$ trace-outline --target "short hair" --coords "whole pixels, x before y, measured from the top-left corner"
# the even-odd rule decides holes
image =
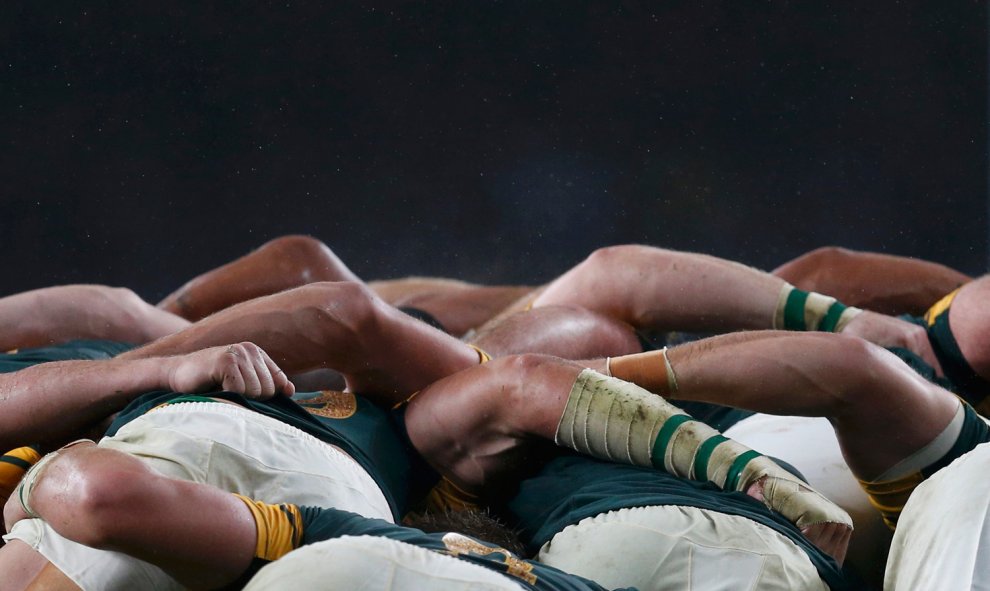
[[[486,510],[473,509],[461,511],[426,511],[422,513],[411,513],[402,521],[405,525],[416,528],[428,533],[453,532],[464,534],[495,545],[518,556],[525,556],[525,548],[516,531],[508,527],[504,522],[493,516]]]

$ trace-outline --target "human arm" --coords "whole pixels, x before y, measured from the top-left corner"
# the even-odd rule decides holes
[[[140,359],[115,359],[96,361],[65,361],[45,363],[7,374],[0,374],[0,447],[7,449],[32,442],[42,441],[56,445],[74,437],[91,425],[122,409],[130,400],[143,393],[156,390],[172,390],[180,392],[197,392],[220,388],[263,399],[279,393],[289,395],[295,392],[292,384],[265,352],[251,343],[211,348],[183,355]]]
[[[851,320],[819,328],[819,321],[827,314],[829,298],[816,294],[807,300],[805,315],[818,316],[813,325],[790,325],[784,321],[790,286],[783,279],[738,263],[702,254],[675,251],[646,246],[628,245],[600,249],[549,285],[534,302],[534,307],[553,305],[577,305],[608,315],[641,329],[722,332],[741,330],[783,329],[794,330],[836,330],[865,339],[884,347],[898,346],[910,349],[938,369],[938,364],[923,328],[895,318],[866,311],[856,316],[847,311]],[[826,302],[823,307],[812,312],[815,302]],[[796,296],[804,292],[792,291]]]
[[[797,524],[814,542],[841,561],[851,531],[849,516],[771,461],[719,436],[713,429],[695,421],[659,397],[633,385],[592,372],[585,372],[576,364],[538,354],[499,358],[479,367],[466,370],[430,386],[410,401],[404,419],[412,444],[445,478],[467,493],[497,499],[551,449],[551,442],[601,459],[661,469],[678,476],[713,482],[725,490],[747,492]],[[712,443],[726,443],[704,469],[694,469],[692,458],[703,443],[713,438]],[[669,422],[675,433],[680,426],[690,424],[672,438],[660,426]],[[738,469],[728,470],[741,457]],[[828,524],[839,524],[840,533]]]
[[[0,298],[0,352],[18,348],[41,347],[77,339],[103,339],[138,344],[145,343],[189,325],[188,321],[155,307],[144,301],[131,290],[97,285],[65,285],[32,290]]]
[[[639,245],[624,245],[600,249],[549,284],[533,302],[533,307],[552,305],[576,305],[615,317],[637,328],[717,332],[764,329],[772,326],[778,296],[784,284],[783,280],[739,263],[703,254],[677,251]]]
[[[292,374],[326,368],[341,372],[352,391],[376,397],[374,401],[391,406],[437,379],[478,362],[478,354],[466,344],[387,305],[363,284],[348,282],[320,282],[241,303],[214,314],[181,331],[119,356],[126,359],[178,354],[207,347],[249,340],[263,348],[281,368]]]
[[[411,277],[399,279],[372,281],[367,285],[385,301],[395,307],[413,307],[424,311],[433,316],[451,335],[462,335],[483,325],[526,297],[533,298],[534,288],[529,286],[481,285],[450,279],[422,277]]]
[[[830,246],[813,250],[785,263],[771,272],[802,290],[829,294],[851,305],[890,315],[906,314],[921,315],[940,298],[970,280],[969,276],[941,264],[915,258],[852,250]]]
[[[200,319],[237,303],[319,281],[361,281],[324,243],[315,238],[303,235],[290,235],[273,239],[248,254],[193,278],[158,304],[159,308],[193,321]]]

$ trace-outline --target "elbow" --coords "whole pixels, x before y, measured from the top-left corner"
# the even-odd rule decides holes
[[[835,404],[830,415],[837,417],[856,415],[867,416],[883,413],[891,404],[896,404],[897,392],[892,391],[891,385],[898,383],[897,376],[906,372],[911,375],[911,370],[883,348],[858,337],[838,334],[820,335],[828,340],[831,350],[827,361],[832,370],[832,382],[829,386]]]
[[[259,248],[259,252],[264,252],[281,265],[284,273],[295,274],[297,283],[302,284],[318,281],[357,281],[356,277],[325,243],[314,237],[306,235],[288,235],[271,240]]]
[[[308,285],[298,289],[301,305],[313,327],[322,328],[321,332],[343,334],[353,342],[357,342],[370,332],[376,331],[387,305],[382,301],[365,284],[354,282],[321,282]]]

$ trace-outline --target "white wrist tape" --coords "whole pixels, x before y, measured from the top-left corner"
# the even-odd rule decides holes
[[[772,323],[773,329],[784,330],[839,332],[856,316],[863,311],[857,308],[846,306],[834,298],[813,292],[804,292],[785,282],[780,291]]]
[[[583,370],[575,381],[555,434],[556,443],[597,458],[650,467],[653,442],[665,421],[673,415],[688,416],[663,399],[636,385],[589,370]]]

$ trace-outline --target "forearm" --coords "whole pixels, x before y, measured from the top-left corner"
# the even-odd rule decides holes
[[[295,235],[277,238],[242,257],[194,278],[159,303],[159,307],[191,320],[198,320],[208,315],[238,303],[318,281],[360,281],[331,250],[316,238]]]
[[[641,246],[624,246],[602,249],[549,285],[535,301],[534,306],[561,304],[579,305],[619,318],[637,327],[699,331],[714,331],[770,328],[783,280],[741,264],[701,254],[680,252]]]
[[[180,356],[139,359],[115,359],[99,361],[69,361],[45,363],[12,373],[0,375],[0,446],[5,449],[37,442],[52,444],[79,437],[81,431],[121,409],[136,396],[154,390],[171,390],[179,392],[202,392],[219,389],[240,393],[252,398],[264,399],[279,393],[291,396],[295,388],[274,362],[258,346],[245,342],[226,346],[211,348]]]
[[[347,346],[352,340],[350,327],[339,314],[332,311],[348,307],[351,293],[343,284],[327,284],[327,290],[319,287],[302,288],[244,302],[219,312],[192,325],[186,329],[124,354],[120,358],[131,359],[180,354],[209,347],[249,340],[259,345],[287,372],[301,372],[326,366],[331,358],[338,365],[354,362],[347,357]]]
[[[697,400],[773,414],[828,417],[832,422],[851,468],[858,476],[871,476],[893,465],[932,440],[950,421],[959,405],[955,397],[925,381],[889,353],[858,339],[833,335],[780,333],[778,337],[719,347],[718,339],[668,350],[671,366],[676,375],[677,392],[664,392],[665,396],[687,400]]]
[[[887,314],[921,314],[940,298],[970,280],[969,276],[940,264],[919,259],[831,247],[824,247],[805,254],[778,267],[772,273],[801,289],[829,294],[848,304]]]
[[[0,298],[0,351],[22,348],[44,346],[76,339],[104,339],[141,344],[189,325],[187,321],[152,306],[127,289],[95,285],[65,285],[34,290]]]
[[[478,354],[467,345],[450,336],[404,314],[382,302],[366,287],[357,283],[340,282],[313,284],[240,304],[213,315],[180,332],[120,356],[129,359],[158,355],[170,355],[203,347],[249,340],[260,346],[287,372],[294,373],[323,368],[333,369],[344,375],[350,389],[363,394],[385,396],[374,401],[390,405],[405,399],[410,394],[451,373],[478,363]]]
[[[73,437],[90,425],[121,409],[133,398],[140,393],[168,387],[168,375],[172,364],[160,359],[129,361],[113,359],[104,361],[69,361],[46,363],[12,373],[0,375],[0,447],[6,449],[42,440],[57,443]]]

